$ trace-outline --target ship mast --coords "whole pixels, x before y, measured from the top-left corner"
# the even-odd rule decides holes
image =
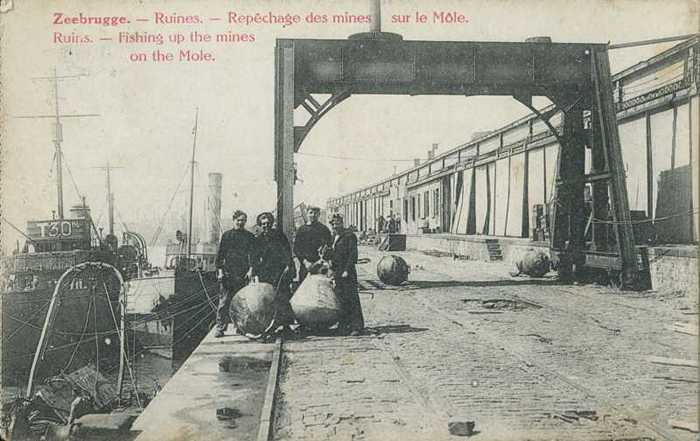
[[[54,141],[56,160],[56,165],[57,195],[58,203],[57,201],[58,217],[59,219],[63,219],[64,215],[63,198],[63,186],[62,163],[62,152],[61,148],[62,136],[62,127],[60,119],[58,100],[58,80],[56,70],[54,67],[54,86],[55,108],[55,132],[53,141]]]
[[[114,201],[113,195],[111,190],[110,169],[109,162],[107,162],[106,170],[107,190],[108,217],[108,221],[109,233],[110,235],[114,235]]]
[[[198,115],[198,108],[196,108],[195,121],[193,132],[193,138],[192,155],[190,171],[191,172],[190,193],[189,215],[188,220],[187,250],[187,261],[189,266],[192,249],[192,234],[193,214],[194,192],[194,179],[195,157],[197,135]]]
[[[110,166],[109,162],[108,160],[104,167],[95,167],[99,169],[105,170],[106,174],[107,203],[108,211],[108,230],[110,235],[114,235],[114,196],[111,189],[111,175],[110,171],[114,169],[119,169],[124,167]]]
[[[61,114],[59,110],[59,105],[58,80],[87,76],[84,74],[58,76],[55,67],[53,76],[49,77],[34,77],[31,79],[40,80],[49,80],[53,81],[54,91],[54,115],[38,115],[16,116],[16,118],[26,118],[30,119],[47,118],[54,119],[54,138],[53,140],[55,149],[56,169],[57,199],[57,214],[59,219],[63,219],[64,215],[63,194],[63,181],[62,168],[63,156],[61,147],[62,139],[62,128],[61,117],[88,117],[99,116],[99,114]]]

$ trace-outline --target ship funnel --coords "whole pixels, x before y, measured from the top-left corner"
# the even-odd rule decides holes
[[[208,173],[209,191],[207,206],[207,238],[209,243],[218,244],[222,232],[221,221],[221,207],[222,185],[222,173]]]

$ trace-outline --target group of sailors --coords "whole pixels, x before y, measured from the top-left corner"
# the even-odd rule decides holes
[[[357,238],[351,229],[345,229],[343,217],[335,213],[330,220],[332,231],[319,222],[320,208],[310,206],[307,210],[307,223],[297,229],[293,247],[284,233],[276,227],[274,215],[269,212],[260,213],[256,219],[259,232],[256,236],[245,228],[248,219],[245,212],[238,210],[233,213],[233,228],[223,234],[216,259],[217,277],[222,287],[220,294],[216,320],[217,324],[216,337],[223,337],[229,321],[229,308],[234,295],[249,283],[267,283],[272,285],[276,292],[276,312],[273,330],[298,333],[300,327],[294,327],[296,319],[289,303],[293,294],[292,287],[300,285],[309,274],[326,270],[335,283],[335,290],[340,306],[337,332],[342,335],[359,335],[364,328],[364,320],[359,298],[356,267],[358,254]],[[298,275],[294,255],[300,263]]]

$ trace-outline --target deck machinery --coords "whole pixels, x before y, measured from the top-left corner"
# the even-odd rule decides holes
[[[550,246],[561,276],[569,277],[588,265],[607,265],[620,271],[622,286],[633,287],[638,283],[640,267],[630,216],[621,149],[614,106],[607,45],[587,43],[553,43],[547,38],[535,38],[522,42],[406,41],[399,35],[376,30],[354,35],[345,40],[305,39],[277,39],[275,55],[275,177],[278,192],[277,207],[281,226],[288,235],[293,231],[293,190],[295,176],[293,156],[315,124],[334,107],[354,94],[429,95],[488,95],[511,96],[539,115],[562,146],[558,156],[556,190],[551,216]],[[555,104],[552,111],[542,114],[532,104],[532,96],[545,96]],[[301,105],[310,115],[304,125],[294,125],[293,113]],[[564,121],[559,131],[548,122],[557,110],[563,112]],[[588,182],[591,188],[592,213],[586,213],[585,188]],[[588,219],[592,219],[593,241],[587,245],[584,237]],[[591,173],[585,173],[585,148],[591,151]],[[313,95],[330,96],[322,103]]]

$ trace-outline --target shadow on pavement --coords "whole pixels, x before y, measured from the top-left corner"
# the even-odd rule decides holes
[[[407,285],[402,285],[401,288],[408,289],[429,289],[436,288],[459,287],[490,287],[513,286],[522,286],[531,285],[548,286],[571,285],[558,280],[548,279],[516,279],[512,280],[500,280],[478,281],[425,281],[411,280]]]
[[[429,331],[429,328],[421,328],[403,324],[399,325],[366,326],[360,335],[371,335],[408,333]],[[297,339],[302,339],[306,337],[346,337],[346,335],[338,334],[336,329],[311,329],[307,327]]]
[[[401,333],[424,332],[430,330],[427,328],[417,328],[410,325],[384,325],[382,326],[367,327],[366,330],[369,333],[382,334]]]

